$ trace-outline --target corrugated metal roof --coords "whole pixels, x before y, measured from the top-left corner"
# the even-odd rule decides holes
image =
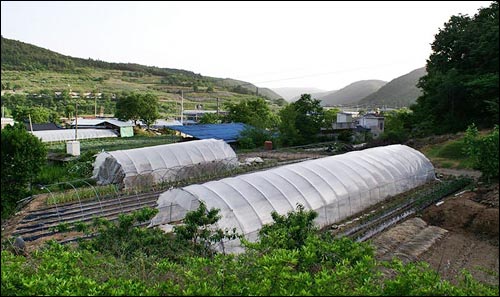
[[[240,134],[246,127],[251,127],[243,123],[226,123],[222,124],[201,124],[185,126],[172,126],[168,127],[168,128],[191,136],[198,139],[208,139],[212,138],[217,139],[221,139],[228,143],[236,142]]]
[[[106,122],[115,126],[120,127],[125,127],[134,126],[134,124],[130,121],[126,122],[114,119],[88,119],[78,118],[78,125],[81,126],[95,126],[100,125],[105,122]],[[77,121],[73,120],[70,125],[75,127],[76,122]]]
[[[63,128],[54,123],[32,123],[33,132],[34,131],[39,131],[58,130],[63,129]],[[24,123],[25,126],[28,131],[32,130],[31,129],[30,124],[28,123]]]
[[[165,120],[159,119],[155,121],[155,123],[151,126],[156,127],[161,127],[159,128],[170,126],[175,126],[182,125],[180,121],[176,120]]]
[[[104,121],[107,122],[113,125],[120,127],[132,127],[135,125],[130,121],[125,122],[123,121],[112,119],[108,119]]]
[[[90,119],[78,118],[78,125],[81,126],[94,126],[99,124],[105,121],[104,119]],[[74,119],[73,121],[71,121],[70,125],[73,126],[77,123],[76,122]]]

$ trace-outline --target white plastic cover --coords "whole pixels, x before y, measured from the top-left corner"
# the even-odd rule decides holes
[[[178,180],[201,175],[218,170],[224,170],[238,165],[237,157],[234,151],[228,144],[221,140],[209,139],[205,140],[200,140],[133,149],[107,152],[101,152],[96,158],[94,165],[93,178],[97,179],[97,183],[102,185],[113,183],[120,184],[127,188],[135,186],[149,185],[160,182]]]
[[[71,140],[75,140],[75,129],[59,129],[57,130],[51,130],[33,131],[33,135],[34,135],[41,139],[42,142],[54,142]],[[76,133],[78,140],[87,139],[102,138],[113,137],[117,137],[117,133],[112,130],[108,129],[78,129]]]
[[[221,219],[218,223],[219,228],[234,228],[248,239],[252,241],[257,239],[259,231],[264,224],[272,223],[271,211],[283,214],[296,209],[297,204],[301,204],[307,209],[316,211],[318,215],[315,223],[320,227],[335,223],[387,198],[406,191],[435,179],[434,167],[423,154],[407,146],[401,145],[391,145],[342,154],[279,167],[272,169],[175,189],[162,193],[158,200],[159,213],[152,219],[150,226],[182,220],[187,212],[196,209],[199,205],[199,200],[204,201],[208,208],[220,208]],[[238,242],[226,243],[226,251],[234,252],[241,251]]]

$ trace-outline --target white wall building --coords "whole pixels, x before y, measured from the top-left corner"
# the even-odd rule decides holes
[[[360,118],[359,119],[359,125],[363,127],[364,128],[370,129],[370,133],[372,134],[373,138],[378,138],[384,131],[385,125],[384,121],[384,117],[378,116],[375,114],[367,114]]]
[[[345,129],[354,129],[356,126],[356,119],[359,114],[359,112],[346,112],[345,111],[337,113],[337,121],[334,123],[332,123],[332,127],[334,130]]]

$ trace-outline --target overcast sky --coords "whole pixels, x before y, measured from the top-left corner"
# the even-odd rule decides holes
[[[312,87],[328,90],[339,89],[358,80],[379,79],[388,81],[425,65],[435,36],[452,15],[465,14],[472,16],[482,7],[488,7],[492,1],[352,2],[295,2],[225,2],[172,2],[55,2],[1,1],[1,33],[3,37],[29,43],[72,57],[99,59],[108,62],[127,62],[160,67],[183,69],[209,76],[239,79],[253,83],[260,87]]]

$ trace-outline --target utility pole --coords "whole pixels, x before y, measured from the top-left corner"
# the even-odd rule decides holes
[[[217,115],[219,115],[220,106],[219,102],[220,104],[219,99],[219,97],[216,98],[217,104]]]
[[[78,114],[77,116],[78,108],[78,102],[76,102],[75,105],[75,142],[77,139],[77,131],[78,127],[77,124]]]
[[[95,107],[95,118],[97,118],[97,90],[95,85],[94,89],[94,93]]]
[[[29,113],[29,120],[31,133],[33,133],[32,123],[31,116]]]
[[[181,118],[180,116],[181,121],[181,125],[183,125],[183,110],[184,112],[183,103],[183,99],[184,101],[183,94],[183,90],[181,90]]]

